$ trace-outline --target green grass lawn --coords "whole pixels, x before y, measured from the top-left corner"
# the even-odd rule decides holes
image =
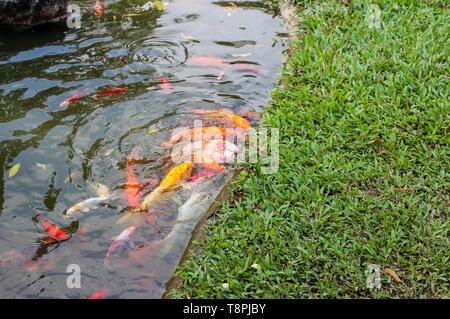
[[[184,278],[181,286],[170,293],[173,298],[408,298],[449,298],[449,152],[449,53],[450,16],[445,1],[354,1],[348,6],[341,1],[297,1],[298,7],[307,8],[298,15],[306,32],[294,46],[294,55],[288,59],[289,67],[283,72],[281,85],[273,92],[272,101],[265,111],[261,125],[278,128],[280,133],[280,165],[277,174],[261,174],[260,163],[246,166],[233,186],[233,197],[205,224],[203,241],[195,241],[188,259],[176,274]],[[368,267],[371,263],[381,267],[381,289],[367,288]],[[381,24],[370,29],[367,3],[379,5]],[[391,268],[401,278],[400,283],[384,271],[385,266]],[[376,139],[383,143],[367,143]]]

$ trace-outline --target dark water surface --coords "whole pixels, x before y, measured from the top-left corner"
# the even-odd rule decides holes
[[[106,268],[103,262],[113,238],[133,223],[115,224],[130,209],[124,193],[127,179],[126,163],[133,148],[139,146],[140,161],[133,166],[139,180],[147,183],[148,191],[159,183],[171,166],[169,162],[158,159],[169,154],[160,145],[169,139],[174,127],[191,126],[196,117],[191,108],[212,109],[229,108],[239,115],[251,109],[258,113],[267,104],[282,62],[282,37],[284,32],[280,19],[265,11],[262,1],[234,2],[239,7],[230,11],[230,2],[179,0],[166,2],[162,13],[145,1],[102,1],[104,14],[99,17],[93,11],[93,1],[73,1],[81,7],[81,29],[64,29],[53,27],[18,33],[2,30],[0,36],[0,298],[85,298],[102,289],[107,290],[108,298],[160,298],[186,247],[192,230],[226,181],[226,174],[219,174],[197,184],[195,191],[202,194],[192,208],[195,212],[192,221],[174,224],[178,208],[193,195],[188,189],[181,189],[171,198],[155,208],[152,214],[132,236],[137,251],[119,250],[110,257],[111,269]],[[106,185],[114,196],[97,208],[70,218],[64,215],[68,207],[96,195],[94,186],[98,183]],[[218,80],[221,70],[191,63],[191,58],[212,57],[259,67],[267,76],[236,69],[224,69],[223,77]],[[38,217],[37,212],[70,234],[70,239],[61,242],[45,243],[47,235]],[[77,264],[81,271],[81,288],[67,288],[67,266]],[[90,91],[85,97],[60,108],[60,102],[86,89]],[[126,92],[97,99],[99,93],[110,88],[128,88]],[[157,72],[171,84],[172,92],[161,87]],[[18,162],[21,166],[16,175],[9,177],[10,168]],[[190,40],[181,37],[181,32],[194,38]],[[196,167],[191,175],[202,173]],[[140,14],[132,17],[124,16],[131,13]],[[120,62],[125,55],[128,63]]]

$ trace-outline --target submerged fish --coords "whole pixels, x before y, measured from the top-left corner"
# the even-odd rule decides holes
[[[103,12],[102,7],[102,6],[99,0],[96,0],[96,2],[94,8],[97,15],[101,16]]]
[[[172,91],[172,88],[169,82],[162,77],[159,73],[156,73],[160,81],[160,86],[165,90],[169,92]]]
[[[105,95],[109,94],[113,94],[116,95],[122,92],[127,91],[127,88],[112,88],[114,89],[110,89],[102,91],[97,97],[97,101],[98,100]]]
[[[106,290],[101,290],[88,297],[88,299],[102,299],[106,296],[107,292]]]
[[[126,189],[126,195],[128,203],[130,206],[135,208],[139,207],[142,194],[140,190],[141,188],[138,179],[134,173],[133,168],[132,162],[136,160],[138,149],[136,146],[132,151],[130,155],[130,159],[126,163],[127,180]]]
[[[245,119],[239,116],[228,110],[211,110],[193,109],[194,112],[209,118],[214,118],[212,119],[220,120],[226,124],[230,124],[241,128],[245,130],[247,130],[252,127],[251,126],[249,122]]]
[[[216,68],[222,66],[227,66],[230,64],[229,63],[221,59],[206,57],[197,57],[199,58],[194,58],[191,60],[193,63],[206,65],[208,67],[212,68]]]
[[[123,231],[117,236],[113,237],[114,242],[111,245],[104,260],[104,265],[109,269],[108,260],[110,256],[118,247],[123,246],[128,246],[134,249],[134,244],[131,239],[132,234],[133,234],[137,227],[137,226],[133,225],[133,226],[127,228]]]
[[[245,132],[239,128],[235,129],[231,128],[226,128],[220,127],[211,126],[207,127],[204,127],[188,129],[182,131],[172,136],[170,140],[166,142],[161,144],[164,148],[170,148],[179,141],[183,139],[187,139],[190,141],[198,136],[201,137],[201,140],[210,140],[219,139],[224,140],[224,137],[230,136],[234,137],[235,136],[242,138],[245,136]]]
[[[109,200],[110,196],[108,188],[104,185],[99,183],[97,183],[94,187],[99,197],[95,197],[89,198],[78,203],[69,208],[66,213],[67,216],[71,216],[73,213],[78,212],[85,212],[89,211],[94,208],[95,208],[101,203]]]
[[[159,186],[153,190],[150,194],[145,197],[143,201],[139,207],[131,211],[122,218],[118,220],[118,224],[122,223],[128,219],[133,213],[144,211],[148,209],[161,195],[167,192],[175,190],[183,185],[185,185],[191,174],[193,162],[188,161],[177,165],[173,168],[170,171],[166,176],[161,182]]]
[[[89,89],[85,89],[85,90],[75,95],[70,98],[67,99],[62,102],[61,102],[59,106],[62,107],[68,105],[69,103],[74,101],[84,96],[88,93]]]
[[[198,218],[203,212],[199,207],[208,196],[208,194],[201,192],[197,193],[193,193],[190,197],[183,205],[179,207],[178,212],[178,216],[176,222],[186,222]]]
[[[198,174],[190,178],[192,179],[188,180],[191,182],[195,182],[204,178],[215,175],[215,172],[208,172],[204,173]]]
[[[191,143],[183,144],[174,148],[169,156],[174,162],[180,161],[184,161],[182,158],[190,157],[188,156],[194,157],[193,153],[197,153],[196,157],[198,157],[198,154],[204,154],[205,156],[213,158],[216,161],[220,163],[227,163],[233,161],[234,157],[234,153],[238,152],[238,147],[234,144],[228,141],[216,140],[205,140],[200,143],[195,142]]]
[[[44,218],[40,212],[38,212],[38,216],[40,217],[41,222],[49,236],[50,237],[54,239],[59,241],[63,240],[67,240],[69,237],[66,232],[56,226],[51,224],[48,220]]]
[[[251,65],[245,64],[237,63],[235,64],[231,64],[231,67],[238,70],[242,71],[246,71],[254,73],[262,76],[266,76],[266,74],[262,72],[262,70],[257,67]]]

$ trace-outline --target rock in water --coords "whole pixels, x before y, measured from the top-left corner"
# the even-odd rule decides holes
[[[30,27],[42,24],[64,22],[67,18],[68,14],[67,9],[72,0],[0,0],[0,26],[19,27]]]

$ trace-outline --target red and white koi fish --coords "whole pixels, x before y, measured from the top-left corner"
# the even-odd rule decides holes
[[[109,268],[108,264],[108,260],[110,256],[115,249],[120,246],[127,245],[131,247],[133,249],[135,249],[134,244],[131,239],[131,237],[137,227],[137,226],[133,225],[133,226],[127,228],[123,231],[117,236],[112,238],[114,241],[110,247],[104,260],[104,265],[108,268]]]
[[[97,97],[97,101],[98,100],[104,96],[104,95],[111,94],[117,95],[122,92],[127,91],[127,88],[112,88],[114,89],[110,89],[102,91]]]
[[[74,101],[84,96],[88,93],[89,89],[86,89],[81,92],[75,95],[70,98],[67,99],[60,103],[59,107],[63,107],[69,104],[69,103]]]
[[[208,172],[204,173],[198,174],[190,178],[189,182],[195,182],[201,179],[211,176],[215,175],[215,172]]]
[[[136,160],[138,149],[136,146],[132,151],[130,155],[130,159],[126,163],[127,178],[126,191],[126,195],[128,202],[129,206],[136,208],[140,206],[140,202],[142,194],[140,190],[141,187],[137,178],[133,171],[133,166],[132,164],[134,160]]]
[[[102,299],[106,296],[107,292],[106,290],[101,290],[95,293],[87,299]]]
[[[97,15],[101,16],[103,12],[102,7],[102,6],[99,0],[96,0],[96,2],[94,8]]]
[[[66,232],[56,226],[51,224],[47,219],[43,218],[41,213],[39,212],[38,214],[40,218],[41,222],[49,236],[50,237],[59,241],[63,240],[67,240],[69,237]]]
[[[229,64],[229,63],[221,59],[206,57],[199,57],[191,60],[193,63],[206,65],[208,67],[212,68],[216,68],[226,66],[230,65]]]
[[[156,73],[160,81],[160,86],[165,90],[169,92],[172,91],[172,88],[169,82],[162,77],[159,73]]]
[[[224,140],[227,135],[231,137],[237,136],[239,138],[244,138],[245,134],[244,130],[240,128],[232,129],[234,128],[226,129],[228,128],[210,126],[208,127],[201,127],[189,129],[184,130],[172,136],[170,140],[166,142],[161,144],[162,147],[167,148],[171,148],[175,144],[181,140],[186,139],[190,141],[197,136],[201,136],[202,140],[211,140],[218,139]]]

